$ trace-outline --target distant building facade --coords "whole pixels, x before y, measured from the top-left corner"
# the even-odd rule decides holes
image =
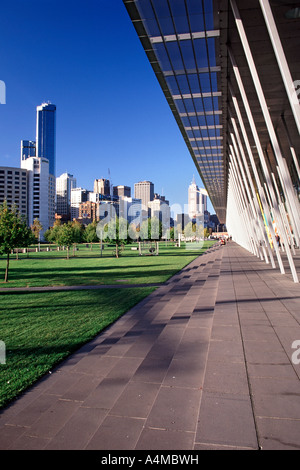
[[[49,161],[49,174],[55,176],[56,176],[56,105],[49,103],[43,103],[39,106],[37,106],[36,133],[36,156],[42,158],[47,158]]]
[[[21,168],[27,170],[28,180],[28,205],[27,218],[29,227],[33,223],[34,219],[39,219],[39,220],[43,227],[41,234],[51,226],[53,225],[55,218],[55,214],[51,203],[52,193],[52,180],[49,179],[49,163],[48,159],[35,157],[31,157],[21,162]]]
[[[134,198],[139,199],[141,200],[142,204],[143,211],[148,211],[148,203],[154,199],[154,185],[152,182],[148,181],[143,181],[134,184]]]
[[[204,215],[205,211],[207,211],[207,194],[206,190],[198,187],[195,181],[194,177],[188,189],[188,212],[190,219],[195,219],[199,217]]]
[[[36,155],[36,142],[34,141],[22,140],[21,143],[21,161],[24,160],[25,160],[30,157],[35,157]]]
[[[60,177],[56,178],[56,214],[62,216],[66,220],[71,220],[71,193],[72,189],[76,187],[76,178],[72,175],[68,173],[63,173]]]
[[[71,191],[71,220],[75,219],[79,217],[79,207],[81,203],[86,202],[90,199],[89,198],[90,191],[87,190],[82,188],[72,188]]]
[[[113,196],[122,197],[120,198],[127,197],[131,197],[131,189],[129,186],[119,185],[113,187]]]
[[[111,195],[111,190],[110,181],[107,179],[102,178],[100,179],[95,179],[94,182],[94,193],[96,193],[109,196]]]
[[[0,170],[0,205],[5,201],[7,202],[8,208],[15,206],[17,210],[23,217],[27,219],[27,171],[26,169],[10,167],[2,167],[1,165]]]

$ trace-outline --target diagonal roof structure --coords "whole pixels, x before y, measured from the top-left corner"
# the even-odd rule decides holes
[[[299,48],[300,44],[300,3],[293,0],[123,0],[136,31],[171,109],[220,222],[225,223],[236,241],[275,266],[275,256],[282,273],[284,269],[275,238],[279,233],[287,254],[295,282],[299,281],[294,267],[293,258],[300,241],[300,211],[299,207],[300,179],[299,159],[300,149],[300,108],[299,104],[300,78]]]

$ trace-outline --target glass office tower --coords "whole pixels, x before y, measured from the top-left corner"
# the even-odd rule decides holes
[[[37,157],[43,158],[47,158],[49,161],[49,174],[55,176],[55,161],[56,157],[55,153],[56,139],[56,106],[50,103],[43,103],[39,106],[37,106],[36,137],[36,143]]]
[[[25,140],[21,140],[21,161],[24,160],[25,160],[30,157],[35,157],[36,155],[36,142],[32,141]]]

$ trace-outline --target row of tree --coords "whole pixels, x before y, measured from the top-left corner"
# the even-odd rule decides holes
[[[144,220],[140,226],[134,226],[121,218],[116,218],[105,224],[94,222],[85,227],[77,221],[61,224],[60,221],[56,221],[53,227],[44,232],[44,237],[47,242],[54,243],[67,248],[67,258],[69,258],[69,250],[72,245],[84,242],[89,243],[107,241],[116,245],[115,253],[117,258],[119,254],[119,245],[140,240],[158,240],[162,238],[177,239],[176,228],[172,227],[167,230],[164,229],[162,222],[155,218]],[[15,248],[25,248],[35,243],[40,240],[40,233],[43,228],[38,219],[35,219],[33,225],[29,228],[24,218],[22,218],[15,207],[9,208],[5,201],[0,207],[0,255],[6,255],[5,283],[8,281],[8,275],[10,255]],[[184,236],[188,238],[203,236],[207,236],[206,232],[190,222],[184,229]]]

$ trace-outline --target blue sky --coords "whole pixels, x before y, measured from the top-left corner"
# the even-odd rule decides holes
[[[143,180],[150,180],[154,183],[155,191],[166,196],[171,205],[178,204],[183,210],[188,201],[188,187],[194,175],[199,186],[203,186],[180,132],[146,56],[122,1],[118,0],[13,0],[1,4],[0,33],[0,79],[6,83],[6,105],[0,105],[0,166],[20,166],[20,140],[35,140],[36,106],[48,100],[57,105],[56,177],[67,171],[76,177],[78,186],[92,189],[94,178],[108,178],[110,172],[113,185],[123,184],[131,186],[133,193],[134,183]],[[207,209],[214,214],[210,202]]]

